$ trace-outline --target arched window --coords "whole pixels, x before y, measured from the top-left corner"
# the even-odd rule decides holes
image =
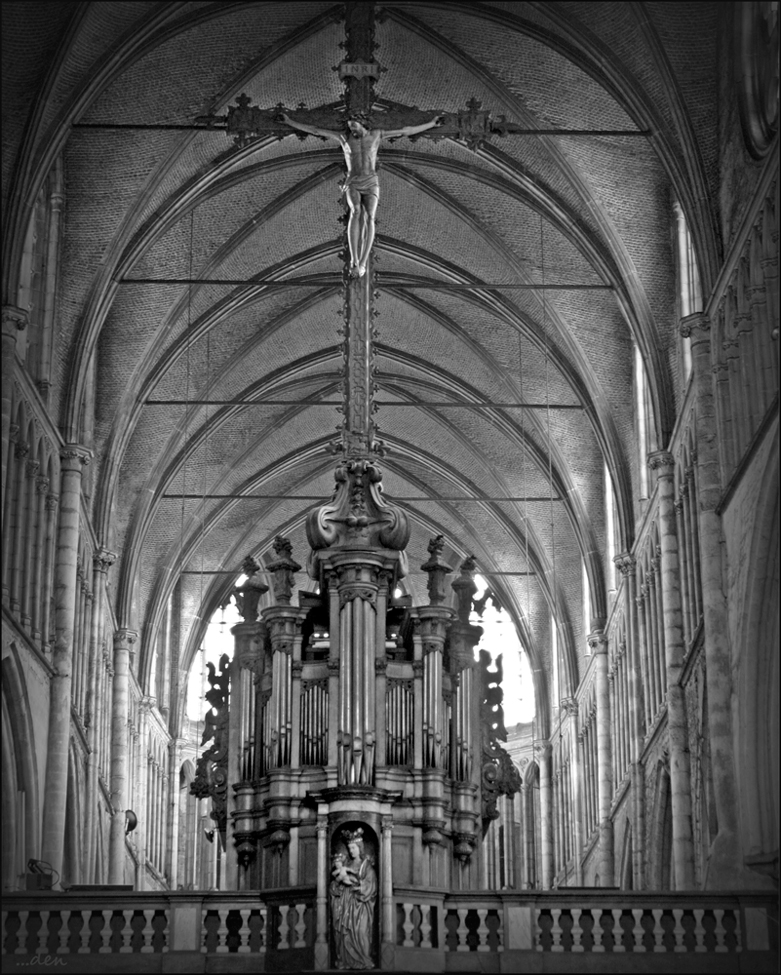
[[[649,496],[649,482],[647,464],[648,453],[657,450],[656,434],[653,419],[653,411],[645,366],[640,349],[636,344],[634,350],[634,381],[635,403],[635,420],[638,449],[640,502],[647,501]]]
[[[699,271],[691,234],[681,205],[676,201],[674,208],[676,223],[676,267],[679,317],[683,318],[702,310],[702,294]],[[689,337],[681,337],[680,344],[681,377],[685,385],[691,374],[691,341]]]

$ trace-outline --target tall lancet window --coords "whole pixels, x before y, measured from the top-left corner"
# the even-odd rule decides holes
[[[635,404],[635,422],[638,450],[638,455],[640,502],[648,501],[649,493],[649,480],[647,464],[648,453],[658,449],[655,430],[653,408],[644,361],[639,347],[634,345],[634,382]]]
[[[582,617],[583,639],[584,652],[586,656],[590,656],[590,649],[588,641],[588,637],[591,626],[591,599],[590,586],[586,561],[582,559]]]
[[[692,237],[681,205],[677,201],[674,205],[676,225],[676,262],[679,317],[683,318],[702,310],[702,295],[700,277]],[[681,373],[684,384],[688,381],[691,371],[691,346],[690,337],[680,338]]]
[[[604,470],[605,536],[606,542],[605,577],[609,602],[611,606],[616,593],[616,569],[613,560],[616,554],[616,510],[612,479],[609,467],[605,463]]]

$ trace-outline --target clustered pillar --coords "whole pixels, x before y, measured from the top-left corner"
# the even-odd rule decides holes
[[[690,760],[684,691],[681,681],[683,658],[682,618],[678,548],[674,502],[674,459],[667,451],[660,451],[649,455],[649,466],[657,472],[658,484],[660,558],[667,696],[667,721],[670,756],[670,770],[675,887],[680,890],[694,888],[694,876]]]
[[[109,851],[109,884],[124,884],[125,846],[125,814],[129,797],[127,793],[128,777],[128,716],[129,694],[130,650],[139,635],[130,629],[119,629],[114,637],[114,672],[112,710],[112,729],[110,792],[113,811],[110,828]]]
[[[42,842],[42,858],[61,876],[63,868],[71,712],[71,695],[80,511],[82,469],[90,461],[91,453],[80,445],[67,445],[61,453],[60,518],[58,528],[54,583],[55,611],[55,640],[52,657],[53,674],[50,687],[50,706]]]
[[[691,338],[692,360],[698,447],[696,460],[699,495],[699,538],[704,627],[708,636],[704,643],[706,666],[705,671],[708,699],[709,738],[718,833],[711,848],[705,886],[718,889],[740,884],[744,867],[738,860],[736,779],[733,752],[732,719],[732,677],[730,656],[728,615],[723,574],[722,527],[718,506],[722,494],[718,449],[716,408],[713,387],[710,319],[702,312],[685,317],[681,323],[682,334]]]
[[[598,782],[599,842],[599,873],[601,886],[614,886],[614,847],[613,824],[611,817],[611,805],[613,793],[611,725],[608,677],[608,646],[603,629],[595,629],[588,637],[589,646],[595,655],[596,679]]]

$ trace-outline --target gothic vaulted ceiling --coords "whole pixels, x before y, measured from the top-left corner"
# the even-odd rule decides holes
[[[519,624],[536,670],[548,666],[551,614],[557,618],[567,681],[576,680],[582,644],[582,563],[590,574],[591,616],[606,616],[606,471],[615,497],[617,552],[630,545],[641,507],[633,392],[633,346],[640,348],[659,443],[668,437],[680,388],[676,356],[671,224],[673,201],[680,201],[692,232],[706,291],[718,254],[709,202],[716,163],[716,131],[699,93],[714,82],[715,3],[459,3],[418,1],[377,6],[378,118],[384,102],[457,113],[470,99],[528,130],[613,130],[627,134],[507,134],[473,147],[453,138],[398,139],[382,147],[376,266],[378,425],[389,450],[383,463],[385,492],[406,510],[413,526],[410,567],[422,564],[431,534],[445,533],[454,560],[472,552]],[[340,399],[343,222],[338,182],[343,167],[339,148],[313,137],[272,136],[236,148],[223,132],[180,128],[207,114],[222,115],[243,91],[260,107],[330,104],[342,98],[343,7],[319,2],[4,4],[4,288],[12,303],[23,263],[24,227],[48,173],[60,172],[64,194],[55,369],[49,402],[66,441],[91,441],[90,504],[98,541],[120,555],[113,574],[118,622],[142,632],[142,671],[172,587],[182,575],[185,609],[194,618],[206,618],[221,599],[246,553],[265,554],[277,533],[289,534],[303,563],[305,512],[332,491],[334,459],[325,449],[341,419],[334,407],[309,402]],[[327,284],[287,288],[267,284],[316,273]],[[129,279],[192,280],[200,283],[130,283]],[[424,579],[413,572],[407,583],[417,593]],[[702,57],[690,60],[694,36]]]

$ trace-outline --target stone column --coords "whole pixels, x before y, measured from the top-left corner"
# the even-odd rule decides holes
[[[673,829],[673,856],[675,872],[675,889],[684,890],[694,888],[693,834],[692,829],[690,760],[684,690],[680,683],[683,660],[683,639],[678,546],[676,527],[674,477],[674,457],[667,451],[658,451],[649,455],[649,465],[657,474],[658,483],[660,564],[667,693],[667,718],[670,753],[670,768]]]
[[[540,825],[542,877],[540,879],[542,889],[551,889],[553,885],[554,874],[553,851],[553,821],[551,769],[551,759],[552,751],[550,743],[544,740],[538,740],[533,743],[533,748],[539,771],[540,803]]]
[[[532,786],[522,781],[521,790],[521,833],[523,857],[523,881],[521,886],[525,889],[532,889],[534,885],[534,879],[535,867],[533,857],[533,807]]]
[[[624,579],[624,605],[628,626],[628,636],[631,720],[630,756],[631,760],[632,816],[633,888],[641,891],[645,886],[644,872],[645,802],[643,767],[640,762],[644,741],[644,690],[642,674],[642,646],[638,616],[636,560],[630,553],[621,553],[613,559]]]
[[[698,515],[702,598],[703,604],[705,671],[708,701],[709,740],[718,832],[711,848],[704,886],[710,889],[724,889],[744,884],[745,869],[741,860],[741,845],[738,834],[737,778],[734,759],[731,706],[733,687],[730,659],[729,625],[723,564],[722,527],[718,506],[722,492],[719,465],[716,409],[711,371],[710,319],[703,313],[696,313],[681,321],[681,334],[691,336],[693,371],[696,395]]]
[[[17,335],[25,329],[28,323],[28,312],[13,306],[4,306],[2,312],[2,343],[0,396],[2,404],[2,426],[1,430],[2,442],[2,481],[0,498],[4,502],[6,495],[6,476],[10,438],[11,414],[13,394],[13,381],[15,368]]]
[[[107,572],[117,557],[115,553],[102,549],[93,558],[93,590],[95,598],[91,623],[89,647],[89,688],[86,717],[87,721],[88,752],[86,761],[87,771],[86,804],[84,828],[84,846],[85,854],[84,881],[90,883],[94,882],[96,848],[97,774],[97,758],[99,723],[99,672],[103,665],[100,652],[100,642]]]
[[[601,886],[614,886],[614,847],[613,824],[611,816],[611,806],[613,794],[612,748],[608,676],[608,645],[603,629],[598,629],[589,634],[588,640],[591,651],[596,656],[596,705],[598,778],[599,834],[599,872]]]
[[[392,816],[382,816],[381,828],[381,946],[380,955],[382,970],[393,970],[395,955],[395,914],[393,896],[392,857],[392,840],[393,820]]]
[[[114,674],[112,694],[112,727],[110,793],[113,812],[110,828],[109,849],[109,884],[120,884],[124,882],[125,846],[125,813],[128,806],[127,786],[128,776],[128,727],[130,649],[137,639],[137,632],[123,627],[114,634]]]
[[[318,971],[328,970],[329,966],[328,888],[328,874],[329,862],[327,845],[328,835],[328,819],[327,815],[318,814],[316,827],[317,833],[317,881],[316,904],[316,936],[314,950],[314,968]]]
[[[77,444],[64,447],[61,456],[60,518],[57,533],[57,546],[54,576],[55,614],[55,640],[52,657],[53,675],[50,686],[50,706],[42,836],[42,859],[48,862],[58,874],[62,874],[65,832],[72,684],[73,640],[77,586],[77,567],[82,467],[90,461],[91,453]]]
[[[573,827],[573,836],[574,882],[576,886],[582,886],[583,879],[582,874],[583,818],[582,771],[578,738],[578,701],[574,698],[567,698],[561,700],[561,706],[567,717],[567,733],[569,737],[571,779],[572,783],[572,797],[573,807],[571,811]]]
[[[168,743],[169,756],[167,812],[166,819],[166,873],[170,889],[175,891],[178,887],[179,847],[179,774],[183,748],[187,740],[183,738],[173,738]]]

